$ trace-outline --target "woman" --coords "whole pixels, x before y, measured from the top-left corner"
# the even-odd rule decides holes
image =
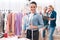
[[[37,6],[36,2],[31,2],[30,5],[30,12],[26,15],[28,16],[28,20],[25,21],[23,27],[25,28],[23,30],[26,32],[27,29],[27,35],[25,36],[29,39],[34,40],[39,40],[39,29],[42,28],[43,28],[43,25],[44,27],[42,16],[41,18],[40,14],[36,13],[36,10]]]
[[[44,37],[46,37],[45,32],[46,34],[46,30],[48,27],[48,19],[45,17],[48,17],[48,13],[45,11],[47,11],[47,7],[45,7],[44,10],[43,18],[44,17],[43,19],[45,30],[43,30],[43,40],[47,39]]]
[[[53,40],[53,35],[56,25],[56,16],[57,14],[52,5],[49,5],[48,8],[49,20],[48,18],[49,22],[49,40]]]

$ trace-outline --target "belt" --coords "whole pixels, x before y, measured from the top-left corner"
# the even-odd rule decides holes
[[[40,29],[26,29],[28,30],[32,30],[35,31]]]

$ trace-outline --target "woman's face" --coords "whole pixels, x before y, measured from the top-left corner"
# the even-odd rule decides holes
[[[48,8],[45,8],[43,9],[46,14],[47,9]]]
[[[30,4],[30,9],[32,13],[33,11],[33,14],[36,10],[37,6],[34,4]]]
[[[47,12],[50,13],[52,12],[52,8],[50,7],[49,6]]]
[[[54,10],[50,7],[48,7],[48,10],[50,11]]]

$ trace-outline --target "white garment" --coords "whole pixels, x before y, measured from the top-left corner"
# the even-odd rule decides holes
[[[31,13],[29,17],[29,22],[32,18],[33,20],[33,15],[35,14]]]
[[[51,16],[52,12],[49,14],[49,18]],[[48,23],[50,24],[50,20],[51,21],[50,19]]]
[[[29,13],[29,17],[28,20],[29,18],[28,22],[29,20],[32,25],[31,20],[32,18],[33,20],[33,16],[34,14],[32,12],[30,15]],[[30,29],[30,25],[29,27],[26,28],[29,29]]]
[[[47,16],[47,13],[42,14],[45,16]]]

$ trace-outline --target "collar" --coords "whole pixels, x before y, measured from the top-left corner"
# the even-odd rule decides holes
[[[36,12],[33,14],[36,15]],[[31,12],[28,13],[31,14]]]

